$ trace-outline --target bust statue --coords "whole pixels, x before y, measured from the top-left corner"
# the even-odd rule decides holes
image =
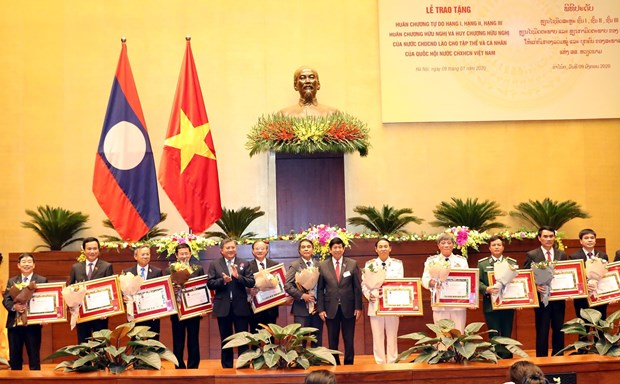
[[[325,116],[337,112],[337,109],[324,105],[318,103],[316,96],[317,91],[320,89],[320,83],[317,71],[312,68],[306,66],[302,66],[295,71],[294,76],[294,88],[300,95],[298,103],[285,108],[280,111],[284,116],[300,117],[315,116]]]

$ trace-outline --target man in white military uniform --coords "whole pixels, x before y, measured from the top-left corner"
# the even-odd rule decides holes
[[[447,233],[443,233],[437,237],[437,242],[440,253],[437,255],[429,256],[425,262],[422,280],[422,286],[427,289],[439,289],[440,287],[438,282],[430,277],[429,268],[430,264],[444,260],[448,262],[451,269],[459,269],[468,268],[468,264],[467,259],[462,256],[452,254],[455,245],[453,236]],[[455,328],[463,332],[466,324],[466,308],[438,307],[433,307],[433,319],[434,323],[442,319],[451,319],[455,324]]]
[[[394,363],[398,355],[397,336],[398,336],[399,316],[377,316],[376,314],[378,307],[378,299],[364,283],[364,273],[362,276],[362,291],[364,295],[369,301],[368,310],[373,338],[373,352],[376,364]],[[379,239],[375,244],[375,250],[379,257],[367,261],[365,265],[365,269],[370,268],[373,264],[375,270],[384,269],[386,278],[403,278],[404,274],[403,265],[401,261],[390,257],[391,249],[390,242],[386,239]],[[386,357],[386,340],[387,342],[387,360]]]

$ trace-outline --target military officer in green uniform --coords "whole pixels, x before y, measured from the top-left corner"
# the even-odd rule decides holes
[[[516,260],[503,256],[504,247],[503,240],[498,236],[492,236],[489,240],[489,249],[491,256],[479,260],[478,264],[479,272],[479,291],[483,298],[483,312],[488,328],[496,330],[498,333],[491,336],[500,336],[511,337],[514,315],[514,309],[492,310],[491,295],[498,292],[498,288],[489,285],[487,272],[494,270],[494,264],[505,259],[511,264],[518,267]],[[502,358],[512,358],[512,354],[504,346],[498,346],[497,351],[498,355]]]

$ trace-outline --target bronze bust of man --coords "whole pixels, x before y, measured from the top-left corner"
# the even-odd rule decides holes
[[[317,71],[310,67],[302,66],[294,72],[294,89],[299,92],[300,97],[298,103],[285,108],[280,111],[283,115],[295,117],[320,116],[325,116],[337,112],[337,109],[324,105],[318,103],[316,96],[317,91],[320,89],[320,83]]]

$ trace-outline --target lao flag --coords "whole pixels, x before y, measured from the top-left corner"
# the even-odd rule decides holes
[[[221,207],[216,155],[209,123],[190,45],[190,39],[187,37],[185,54],[177,86],[160,166],[159,180],[162,186],[191,230],[197,233],[205,230],[221,217]]]
[[[95,164],[93,186],[93,192],[99,204],[113,224],[120,237],[127,241],[137,241],[160,221],[160,213],[156,174],[152,150],[147,131],[145,121],[127,55],[126,45],[123,38],[121,54],[112,87],[105,119],[99,143]]]

